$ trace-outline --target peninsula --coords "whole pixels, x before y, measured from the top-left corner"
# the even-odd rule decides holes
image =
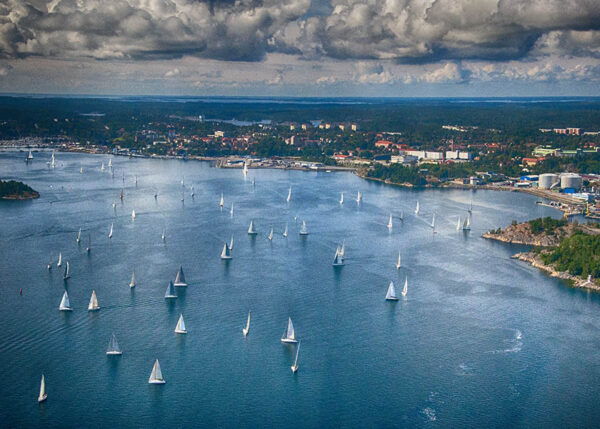
[[[483,234],[484,238],[510,243],[535,246],[531,251],[518,253],[512,257],[527,262],[553,276],[569,281],[573,286],[586,288],[600,291],[600,285],[597,280],[600,275],[600,226],[596,224],[580,224],[576,222],[570,223],[563,219],[555,219],[548,217],[536,219],[522,223],[514,222],[504,229],[493,230]]]
[[[11,180],[9,181],[4,181],[0,180],[0,199],[9,200],[25,200],[39,198],[39,193],[31,188],[31,187],[21,182]]]

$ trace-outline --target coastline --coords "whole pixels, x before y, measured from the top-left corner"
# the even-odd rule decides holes
[[[572,287],[588,289],[593,291],[600,292],[600,287],[593,279],[591,282],[572,275],[567,272],[557,271],[550,265],[545,265],[536,254],[532,252],[521,252],[512,256],[511,258],[519,260],[528,263],[532,266],[545,272],[551,276],[565,280],[567,280]]]

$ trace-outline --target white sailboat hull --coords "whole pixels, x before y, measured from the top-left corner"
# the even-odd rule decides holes
[[[189,285],[186,283],[174,283],[174,286],[177,287],[186,287]]]
[[[167,382],[164,380],[149,380],[149,384],[164,384]]]
[[[43,394],[42,396],[38,397],[38,403],[45,402],[43,401],[47,400],[47,394]]]
[[[396,297],[390,297],[385,299],[387,300],[385,301],[396,301],[400,300]]]
[[[295,373],[298,371],[298,366],[294,365],[291,366],[291,370],[294,374]]]
[[[122,352],[120,351],[108,351],[107,350],[106,355],[122,355]]]
[[[187,334],[187,330],[174,329],[176,330],[174,332],[178,334]]]
[[[282,343],[298,343],[298,341],[294,339],[287,338],[283,338],[281,339]]]
[[[72,311],[72,308],[68,307],[59,307],[59,311]]]
[[[245,338],[248,334],[249,330],[245,328],[244,327],[242,331],[244,336]]]

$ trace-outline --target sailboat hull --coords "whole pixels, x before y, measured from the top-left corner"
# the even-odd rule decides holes
[[[186,283],[174,283],[174,286],[177,287],[186,287],[189,285]]]
[[[298,370],[298,366],[296,366],[292,365],[291,367],[291,371],[294,373],[296,373]]]
[[[161,385],[166,383],[165,380],[149,380],[149,384],[154,384]]]
[[[68,307],[69,308],[65,307],[61,307],[60,309],[59,307],[59,311],[68,311],[66,312],[72,311],[72,308]]]
[[[175,331],[174,332],[178,334],[187,334],[187,330],[183,330],[175,329]]]
[[[221,259],[224,260],[231,260],[232,258],[232,256],[223,256],[222,254]]]
[[[396,297],[390,297],[385,299],[387,300],[385,301],[396,301],[400,300]]]
[[[39,397],[38,398],[38,403],[41,403],[47,400],[47,394],[45,394]]]
[[[110,351],[106,352],[106,355],[112,356],[115,355],[120,355],[124,354],[120,351]]]
[[[281,339],[282,343],[298,343],[298,341],[294,339],[284,338]]]
[[[242,331],[245,338],[247,336],[249,331],[245,328],[244,327]]]

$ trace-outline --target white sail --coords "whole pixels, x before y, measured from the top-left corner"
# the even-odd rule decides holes
[[[132,212],[131,216],[132,220],[134,220],[136,216],[135,209],[133,209]]]
[[[224,206],[224,197],[222,192],[221,195],[219,206],[222,207]]]
[[[132,288],[134,288],[136,286],[135,275],[135,271],[133,271],[130,283],[129,282],[129,287]]]
[[[392,215],[391,213],[389,217],[388,226],[387,224],[388,229],[392,229],[393,225],[393,220]]]
[[[339,246],[334,256],[333,265],[334,266],[340,266],[344,265],[344,259],[342,255],[341,256]]]
[[[459,216],[457,223],[456,231],[457,230],[458,232],[461,228],[461,217]]]
[[[101,167],[101,171],[104,171],[105,170],[105,166],[103,161]]]
[[[175,283],[174,281],[174,286],[187,286],[187,285],[182,267],[180,264],[180,267],[176,276]]]
[[[256,235],[257,233],[254,228],[253,220],[251,220],[248,231],[249,236],[250,235]]]
[[[243,167],[243,172],[244,176],[246,176],[248,171],[248,167],[246,162],[244,162]]]
[[[419,202],[418,200],[416,206],[415,210],[415,214],[418,215],[419,213]]]
[[[192,184],[191,189],[191,195],[193,198],[195,194],[194,192],[194,188]]]
[[[84,168],[80,167],[80,174],[83,174],[83,169]]]
[[[51,157],[51,166],[54,167],[55,167],[55,153],[53,150]]]
[[[112,208],[116,211],[116,201],[114,200],[112,204]]]
[[[296,343],[297,341],[295,338],[295,333],[293,324],[291,318],[288,318],[288,324],[281,341],[285,343]]]
[[[403,222],[404,218],[404,214],[403,211],[401,211],[399,219]]]
[[[229,246],[225,242],[221,255],[221,259],[226,260],[232,259],[232,258]]]
[[[401,254],[399,250],[398,258],[396,266],[397,269],[400,269],[401,267]]]
[[[466,217],[463,224],[463,230],[470,230],[470,216],[466,216]]]
[[[406,296],[407,292],[408,285],[407,278],[406,276],[403,288],[401,293],[402,293],[403,296]]]
[[[69,299],[67,291],[65,291],[61,300],[59,307],[59,311],[72,311],[72,308],[71,308]]]
[[[177,298],[177,295],[175,293],[175,291],[174,286],[172,281],[169,281],[169,283],[166,290],[164,298],[167,299],[172,299]]]
[[[158,359],[156,359],[151,374],[149,378],[149,384],[165,384],[165,379],[164,381],[160,365]]]
[[[88,234],[88,245],[85,252],[90,253],[91,249],[91,234]]]
[[[33,155],[31,150],[29,150],[28,154],[26,159],[29,160],[33,160]]]
[[[289,203],[291,199],[292,189],[292,187],[290,186],[286,200],[286,202],[288,202]]]
[[[76,240],[79,245],[81,238],[81,227],[78,232],[78,234]]]
[[[182,314],[180,314],[180,317],[177,324],[175,329],[175,333],[182,334],[186,334],[187,332],[186,328]]]
[[[433,214],[431,226],[431,228],[435,230],[435,214]]]
[[[96,290],[93,290],[89,303],[88,307],[88,311],[96,311],[100,309],[95,291]]]
[[[109,168],[113,167],[112,166],[112,158],[109,158],[108,165]]]
[[[62,254],[63,253],[59,252],[58,262],[57,263],[57,267],[61,267],[62,265]]]
[[[242,329],[244,337],[246,337],[247,336],[249,332],[250,322],[250,312],[249,310],[248,314],[246,326]]]
[[[63,278],[66,280],[66,279],[70,278],[69,262],[67,260],[66,264]]]
[[[112,238],[113,234],[113,231],[114,225],[112,222],[111,225],[108,237],[109,239]]]
[[[291,367],[292,372],[295,373],[297,372],[298,368],[298,360],[300,345],[300,343],[299,342],[296,350],[296,354],[294,363]]]
[[[342,191],[341,193],[340,202],[339,200],[340,205],[343,204],[344,200],[344,195]]]
[[[161,236],[162,241],[165,241],[166,240],[166,236],[164,228]]]
[[[362,194],[359,189],[357,195],[356,202],[359,203],[362,201]]]
[[[232,203],[230,210],[230,216],[233,217],[234,215],[234,204]]]
[[[40,390],[38,398],[38,403],[40,403],[46,400],[47,399],[47,395],[45,390],[45,378],[43,374],[42,374],[40,386]]]
[[[47,268],[48,270],[52,270],[53,263],[52,260],[52,255],[50,255],[49,262],[47,264]]]
[[[386,296],[386,300],[390,301],[394,301],[398,300],[393,282],[390,282],[387,292]]]
[[[285,229],[282,235],[284,236],[282,237],[287,237],[288,235],[288,224],[286,223]]]
[[[122,352],[116,338],[115,334],[113,333],[110,340],[108,345],[106,354],[109,355],[122,355]]]
[[[268,236],[268,239],[272,241],[274,235],[274,231],[272,227],[271,226],[270,232]]]
[[[308,235],[308,231],[307,228],[306,223],[303,219],[301,227],[299,234],[302,235]]]
[[[344,258],[345,254],[345,240],[343,240],[341,247],[339,249],[339,253],[342,258]]]
[[[234,246],[234,237],[232,234],[229,246],[229,250],[232,251]]]

